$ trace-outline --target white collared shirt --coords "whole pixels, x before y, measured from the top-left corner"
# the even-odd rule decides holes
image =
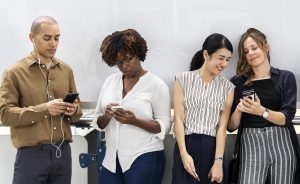
[[[132,89],[124,98],[122,98],[123,82],[122,77],[122,73],[117,73],[110,76],[106,79],[102,87],[99,97],[94,118],[91,125],[101,131],[97,124],[98,117],[104,114],[106,106],[111,103],[117,103],[122,105],[123,109],[133,112],[137,118],[145,120],[155,120],[160,124],[161,132],[157,134],[154,134],[135,126],[126,124],[122,124],[112,118],[105,129],[106,151],[105,157],[103,162],[103,166],[112,172],[116,173],[116,158],[117,154],[123,172],[129,169],[136,158],[145,153],[162,150],[164,149],[163,140],[166,133],[169,133],[171,124],[170,117],[170,95],[168,86],[160,78],[149,72],[148,72],[142,76]]]

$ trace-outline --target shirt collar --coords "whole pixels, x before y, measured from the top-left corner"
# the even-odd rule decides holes
[[[36,63],[37,64],[38,64],[38,60],[31,52],[28,57],[27,55],[26,61],[28,65],[28,67],[29,67]],[[58,64],[59,64],[60,67],[61,65],[60,61],[56,58],[55,57],[52,59],[53,65],[51,66],[54,66]]]
[[[271,76],[274,75],[278,75],[279,73],[278,69],[277,69],[273,67],[271,67]]]

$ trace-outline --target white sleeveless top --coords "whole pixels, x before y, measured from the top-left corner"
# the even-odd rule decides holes
[[[226,98],[228,94],[235,86],[227,79],[219,75],[214,78],[210,83],[205,84],[201,77],[200,78],[199,70],[195,70],[197,71],[184,72],[176,76],[176,78],[179,82],[183,90],[184,96],[184,106],[185,116],[184,120],[185,130],[185,134],[188,135],[194,133],[199,134],[203,134],[212,136],[216,136],[216,127],[219,121],[220,113],[225,107]]]

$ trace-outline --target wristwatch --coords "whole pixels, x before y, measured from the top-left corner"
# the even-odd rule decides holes
[[[264,117],[262,118],[267,118],[269,115],[269,109],[265,107],[265,110],[262,115]]]

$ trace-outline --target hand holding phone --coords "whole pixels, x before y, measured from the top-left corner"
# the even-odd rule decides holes
[[[72,103],[74,102],[77,97],[78,97],[79,93],[70,93],[66,95],[63,101],[65,102]]]

